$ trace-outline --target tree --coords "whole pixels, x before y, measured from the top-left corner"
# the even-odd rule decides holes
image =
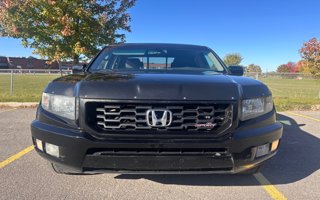
[[[228,54],[224,57],[223,61],[224,59],[224,63],[228,66],[237,65],[239,65],[243,59],[241,55],[238,53],[231,53],[233,54]]]
[[[296,65],[294,62],[288,62],[287,64],[283,64],[279,66],[278,65],[277,72],[282,73],[295,73],[297,72]]]
[[[312,74],[317,77],[320,77],[320,40],[319,42],[316,38],[312,38],[307,42],[304,43],[302,47],[299,51],[301,56],[303,60],[305,65],[311,73]]]
[[[296,63],[293,62],[289,62],[286,64],[291,74],[292,73],[296,73],[297,71]]]
[[[125,41],[125,36],[124,31],[130,31],[129,23],[131,19],[126,10],[134,6],[136,0],[115,0],[101,1],[93,0],[89,1],[81,0],[0,0],[0,36],[21,38],[23,46],[35,49],[33,53],[38,54],[43,58],[58,62],[64,59],[72,59],[74,64],[78,64],[80,55],[88,57],[95,55],[102,46]]]
[[[282,73],[289,73],[290,71],[287,66],[286,64],[281,64],[283,65],[279,65],[277,69],[277,72]]]
[[[310,73],[310,71],[304,60],[301,60],[297,62],[296,65],[296,72],[303,73]]]
[[[253,72],[261,73],[262,71],[260,66],[259,65],[251,64],[247,66],[246,71],[246,72],[250,72],[248,73]]]
[[[282,65],[278,66],[277,71],[279,73],[289,73],[290,71],[290,70],[286,64],[280,64]]]

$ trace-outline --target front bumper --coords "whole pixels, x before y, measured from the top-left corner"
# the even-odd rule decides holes
[[[59,146],[59,158],[49,155],[43,150],[35,149],[41,156],[47,159],[51,162],[56,163],[73,172],[83,172],[88,173],[105,172],[128,173],[216,173],[235,173],[243,171],[253,167],[270,158],[276,154],[277,150],[268,153],[267,155],[257,158],[255,156],[256,147],[265,144],[281,139],[282,133],[282,126],[279,122],[265,123],[260,122],[250,124],[245,128],[240,128],[233,130],[229,137],[222,139],[224,140],[203,138],[196,139],[152,138],[141,138],[137,139],[129,138],[116,138],[100,140],[93,137],[89,134],[80,130],[68,128],[62,128],[58,126],[45,123],[38,119],[31,123],[31,130],[34,144],[36,139],[52,144]],[[274,113],[268,117],[274,119]],[[271,120],[265,118],[264,122]]]

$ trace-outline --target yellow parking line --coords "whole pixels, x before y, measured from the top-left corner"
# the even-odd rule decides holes
[[[257,173],[253,175],[262,186],[264,189],[270,196],[271,197],[276,200],[286,200],[287,198],[274,186],[260,173]]]
[[[34,146],[32,145],[28,147],[12,156],[1,162],[0,163],[0,169],[4,167],[14,161],[20,158],[21,157],[34,149]]]
[[[11,109],[0,111],[0,113],[8,112],[9,111],[16,110],[18,108],[13,108]]]
[[[320,119],[319,119],[312,117],[300,114],[287,111],[286,113],[298,116],[313,120],[320,122]]]

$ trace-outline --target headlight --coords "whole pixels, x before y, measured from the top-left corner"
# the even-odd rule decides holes
[[[251,99],[247,99],[242,101],[242,109],[241,118],[240,118],[242,121],[260,116],[269,112],[273,109],[273,105],[272,96],[268,96],[268,97],[259,98]]]
[[[76,108],[76,98],[74,97],[70,97],[59,95],[50,94],[46,93],[43,93],[42,98],[42,103],[41,101],[42,108],[50,112],[63,117],[74,120],[76,119],[75,106]]]

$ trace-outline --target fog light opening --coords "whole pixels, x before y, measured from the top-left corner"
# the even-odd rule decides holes
[[[59,158],[59,147],[56,145],[51,144],[49,143],[45,143],[45,147],[46,153],[52,156]]]
[[[41,140],[37,139],[35,140],[36,146],[39,150],[43,151],[43,144]]]
[[[271,151],[273,151],[277,150],[279,144],[279,140],[276,140],[272,142],[271,147]]]

